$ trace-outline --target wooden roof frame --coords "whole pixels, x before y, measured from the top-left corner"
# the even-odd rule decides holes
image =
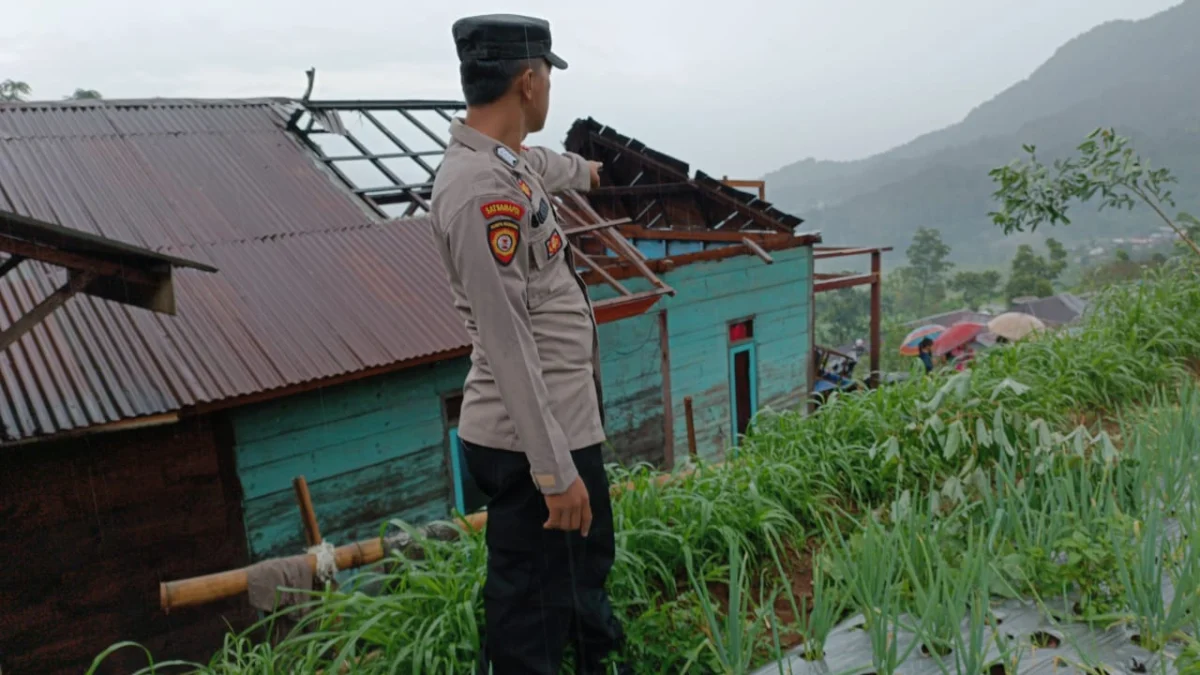
[[[5,350],[76,294],[81,293],[174,316],[176,311],[172,272],[176,266],[213,273],[218,269],[205,264],[153,251],[8,211],[0,211],[0,251],[9,255],[0,266],[0,279],[16,271],[27,259],[67,269],[67,281],[39,302],[0,333],[0,352]]]
[[[590,201],[603,213],[610,216],[623,215],[653,231],[718,231],[780,233],[792,234],[804,220],[779,210],[763,199],[731,186],[747,181],[720,181],[698,170],[692,178],[689,165],[677,159],[656,151],[635,139],[623,135],[591,118],[577,120],[571,128],[564,143],[567,150],[605,164],[601,186],[588,193]],[[672,223],[667,206],[671,202],[693,206],[702,217],[704,223]],[[755,187],[762,189],[761,181],[752,181]]]

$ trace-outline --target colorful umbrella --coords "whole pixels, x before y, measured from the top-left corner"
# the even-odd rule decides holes
[[[900,349],[900,354],[904,356],[917,356],[919,352],[919,343],[927,337],[931,340],[935,340],[946,330],[943,326],[931,324],[920,327],[914,330],[907,335],[902,342]]]
[[[1036,331],[1046,331],[1046,325],[1036,317],[1026,313],[1016,312],[1007,312],[996,317],[988,323],[988,330],[1010,341],[1017,341]]]
[[[974,340],[985,328],[984,324],[973,322],[959,322],[946,329],[935,341],[933,347],[934,354],[939,356],[945,354]]]

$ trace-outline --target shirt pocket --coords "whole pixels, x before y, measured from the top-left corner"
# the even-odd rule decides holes
[[[535,233],[529,244],[531,248],[530,255],[531,265],[527,286],[528,308],[532,310],[537,309],[553,298],[570,289],[575,282],[565,261],[567,242],[565,236],[555,222],[550,222],[543,225],[544,231]]]

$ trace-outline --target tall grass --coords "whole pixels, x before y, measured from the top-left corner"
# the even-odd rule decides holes
[[[907,622],[947,667],[963,672],[980,666],[986,652],[987,600],[993,593],[1042,595],[1072,592],[1081,598],[1073,613],[1134,621],[1156,646],[1180,624],[1173,607],[1153,604],[1147,515],[1163,503],[1183,518],[1197,511],[1189,476],[1194,475],[1200,395],[1180,392],[1200,352],[1200,279],[1189,268],[1162,271],[1139,285],[1112,289],[1098,297],[1082,331],[1041,337],[980,355],[970,371],[917,378],[871,392],[834,397],[815,415],[770,410],[759,415],[737,458],[717,468],[701,462],[694,474],[660,485],[649,468],[612,469],[611,480],[636,484],[613,499],[618,550],[609,589],[630,638],[623,657],[644,673],[737,672],[771,659],[780,642],[780,625],[767,612],[782,592],[811,658],[820,658],[831,627],[847,611],[862,612],[875,649],[876,673],[892,672],[911,654],[894,639],[896,627]],[[356,673],[469,673],[477,650],[485,550],[479,534],[456,542],[421,541],[425,554],[419,561],[395,557],[386,572],[370,578],[385,591],[375,596],[351,589],[316,595],[298,631],[274,646],[257,640],[258,630],[232,637],[199,672],[242,675],[348,669]],[[826,547],[812,590],[793,587],[791,572],[811,533]],[[1177,562],[1158,566],[1195,596],[1195,571]],[[714,602],[710,586],[715,582],[729,593],[729,603]],[[1147,408],[1155,413],[1123,421],[1119,415]],[[956,620],[969,627],[966,636],[954,629]]]

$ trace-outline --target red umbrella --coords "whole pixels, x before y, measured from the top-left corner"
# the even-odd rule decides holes
[[[974,322],[957,322],[944,332],[934,341],[933,348],[934,354],[940,356],[945,354],[972,341],[976,337],[987,327],[983,324]]]

